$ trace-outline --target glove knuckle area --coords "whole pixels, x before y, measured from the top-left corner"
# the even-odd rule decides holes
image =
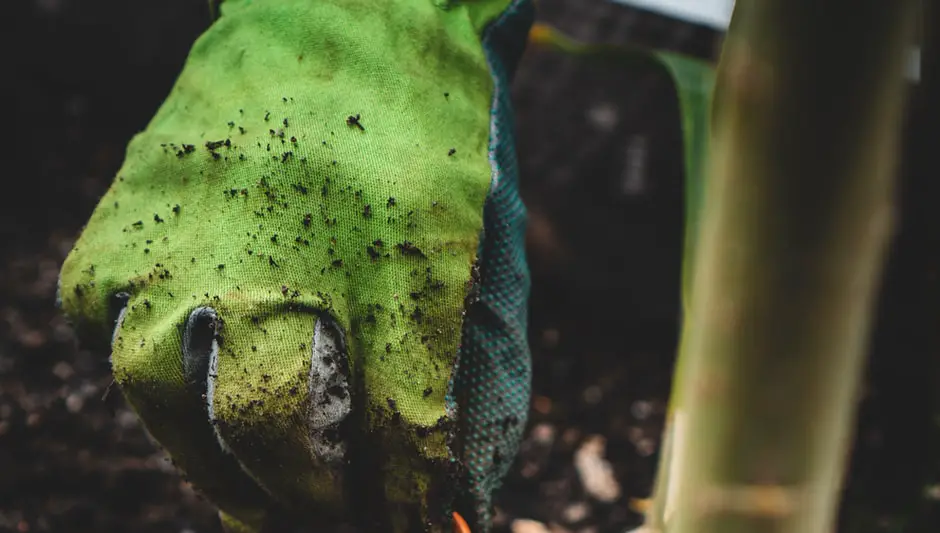
[[[187,332],[187,320],[190,310],[183,307],[158,313],[140,303],[148,296],[138,295],[130,298],[124,315],[113,336],[111,360],[114,377],[129,403],[144,423],[148,431],[169,453],[172,460],[195,486],[232,515],[253,524],[270,504],[269,497],[241,468],[235,457],[221,449],[207,415],[205,380],[194,380],[187,376],[183,350],[184,336]]]
[[[282,504],[326,520],[330,518],[341,519],[346,514],[344,466],[346,429],[343,425],[351,409],[352,401],[348,385],[348,366],[341,336],[328,318],[320,319],[316,312],[288,311],[236,313],[224,321],[219,347],[208,368],[209,417],[222,447],[236,456],[244,469]]]

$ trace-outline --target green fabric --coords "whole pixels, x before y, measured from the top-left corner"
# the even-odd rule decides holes
[[[154,437],[167,448],[177,465],[225,512],[229,524],[257,530],[271,509],[284,507],[322,525],[336,519],[384,531],[437,530],[445,526],[456,478],[468,480],[452,450],[460,395],[451,390],[473,264],[477,259],[486,198],[496,166],[491,126],[495,85],[481,39],[489,23],[506,9],[510,0],[482,0],[460,4],[441,1],[226,0],[216,21],[196,43],[174,88],[147,128],[129,143],[125,163],[61,269],[60,304],[83,334],[110,337],[118,299],[127,302],[113,337],[112,362],[115,379]],[[528,373],[521,367],[524,390],[510,386],[527,401]],[[527,361],[527,347],[516,342],[514,355]],[[511,438],[505,453],[516,452]]]

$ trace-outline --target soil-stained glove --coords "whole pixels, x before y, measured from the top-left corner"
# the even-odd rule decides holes
[[[132,407],[190,480],[218,505],[229,529],[254,532],[284,515],[326,531],[332,523],[358,525],[365,532],[449,531],[453,510],[467,519],[474,533],[489,530],[491,495],[514,457],[525,423],[530,391],[530,363],[525,331],[529,277],[523,253],[524,208],[518,195],[508,85],[531,21],[531,5],[517,0],[226,0],[216,21],[195,44],[174,88],[147,128],[130,142],[124,163],[61,269],[59,303],[85,338],[111,339],[113,375]]]

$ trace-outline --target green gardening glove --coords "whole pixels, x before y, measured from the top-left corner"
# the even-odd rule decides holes
[[[528,408],[530,367],[525,330],[529,277],[523,254],[524,210],[518,195],[508,84],[532,18],[529,2],[513,0],[225,0],[218,19],[195,44],[176,85],[147,128],[130,142],[123,167],[96,209],[62,268],[58,300],[84,339],[111,339],[113,377],[147,427],[192,482],[219,506],[228,529],[255,532],[281,520],[329,531],[332,525],[351,524],[369,532],[446,531],[454,511],[465,517],[474,533],[489,530],[491,496],[517,450]]]

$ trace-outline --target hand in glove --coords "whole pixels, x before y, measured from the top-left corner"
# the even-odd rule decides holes
[[[529,401],[530,365],[525,330],[529,278],[523,252],[524,209],[518,195],[508,84],[530,23],[531,5],[518,0],[225,0],[216,21],[195,44],[174,88],[147,128],[130,142],[124,163],[61,269],[59,302],[85,339],[111,339],[113,375],[130,404],[187,477],[219,507],[228,529],[255,532],[278,520],[327,529],[332,524],[353,524],[368,532],[447,531],[454,511],[466,519],[474,533],[489,530],[491,495],[511,462],[521,437]]]

